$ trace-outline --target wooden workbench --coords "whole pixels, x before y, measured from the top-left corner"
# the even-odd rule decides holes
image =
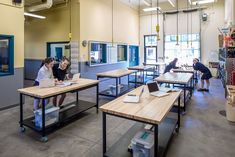
[[[184,106],[183,108],[185,113],[186,109],[186,101],[187,97],[186,99],[187,93],[186,95],[186,90],[189,90],[190,92],[190,97],[192,96],[193,86],[193,74],[191,73],[174,73],[168,72],[164,74],[163,74],[156,78],[155,79],[158,83],[162,83],[173,84],[173,86],[178,85],[182,86],[182,87],[184,91]]]
[[[110,89],[106,89],[103,91],[99,92],[99,95],[111,97],[117,97],[127,92],[131,89],[133,88],[133,86],[129,84],[130,83],[134,83],[134,88],[135,86],[136,88],[137,71],[135,70],[121,69],[117,69],[119,70],[115,70],[99,73],[96,74],[98,81],[101,78],[112,78],[116,80],[115,89],[115,93],[113,93]],[[128,80],[128,85],[124,84],[121,84],[121,78],[127,76],[128,76]],[[129,75],[133,74],[134,72],[135,80],[134,82],[130,82],[129,79]],[[122,87],[119,92],[118,87],[118,85],[121,85]]]
[[[139,74],[136,75],[138,75],[136,83],[141,85],[146,84],[146,82],[154,78],[155,68],[154,66],[142,65],[138,65],[140,66],[136,66],[128,67],[129,70],[137,70]],[[148,75],[148,72],[152,72],[152,75]],[[131,81],[129,82],[133,82],[135,81]]]
[[[169,132],[171,137],[177,125],[179,129],[180,123],[180,109],[178,109],[178,118],[172,123],[173,127],[165,127],[171,125],[168,123],[164,127],[164,119],[169,119],[167,116],[171,109],[174,105],[174,102],[178,100],[178,108],[180,108],[180,96],[181,90],[176,92],[172,92],[167,96],[159,98],[160,97],[151,96],[148,91],[147,86],[141,86],[136,89],[128,93],[128,94],[132,94],[139,93],[144,87],[144,91],[140,99],[140,103],[124,103],[123,100],[126,95],[124,95],[100,107],[103,112],[103,151],[104,155],[111,156],[118,156],[117,154],[115,155],[108,153],[106,155],[106,114],[123,118],[149,124],[154,125],[155,145],[155,157],[160,154],[159,152],[163,153],[164,151],[157,150],[166,146],[162,146],[160,142],[158,144],[158,137],[160,140],[158,129],[163,130],[160,128],[167,128],[172,130],[166,130],[162,132]],[[114,146],[116,147],[109,150],[117,150],[119,146],[123,144],[119,144]],[[160,136],[163,136],[164,133],[160,133]],[[124,140],[128,142],[127,138]],[[169,142],[164,141],[165,144]],[[171,139],[167,137],[167,140]]]
[[[43,88],[39,88],[39,86],[30,87],[26,88],[18,89],[18,91],[20,94],[20,127],[22,132],[26,131],[24,126],[25,126],[41,134],[41,141],[45,143],[48,139],[46,133],[47,135],[48,130],[52,130],[51,129],[55,130],[59,128],[65,124],[63,123],[67,123],[72,119],[73,119],[81,113],[91,108],[96,107],[98,114],[98,99],[99,81],[97,80],[86,79],[80,78],[77,84],[69,85],[71,86],[62,87],[54,86],[56,87]],[[65,105],[64,109],[60,111],[59,116],[59,122],[46,126],[45,121],[46,116],[45,115],[45,108],[46,104],[45,103],[45,99],[48,99],[52,97],[57,96],[61,94],[68,93],[68,92],[72,92],[76,93],[76,102]],[[24,119],[23,104],[23,96],[29,96],[37,99],[41,99],[42,101],[42,128],[40,128],[36,127],[34,121],[35,117],[34,116],[30,117]],[[96,87],[96,102],[90,102],[82,100],[79,100],[78,95],[78,91],[84,90],[92,87]]]

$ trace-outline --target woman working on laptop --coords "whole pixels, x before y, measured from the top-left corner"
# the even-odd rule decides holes
[[[54,64],[54,59],[49,57],[49,58],[44,59],[44,61],[42,63],[40,70],[38,71],[37,78],[35,80],[34,86],[39,86],[39,82],[42,80],[49,79],[54,79],[53,75],[52,68]],[[34,110],[37,110],[39,107],[40,100],[35,98],[34,101]],[[48,103],[48,99],[46,99],[45,102],[46,105]],[[56,83],[56,80],[55,81]]]
[[[178,60],[178,58],[175,58],[174,60],[169,63],[166,67],[164,71],[164,73],[170,72],[171,69],[176,69],[179,67],[176,67],[176,64]]]
[[[69,79],[67,72],[68,67],[69,67],[70,62],[68,58],[64,57],[63,57],[60,63],[53,66],[53,72],[54,78],[58,80],[58,83],[61,83],[66,79],[64,78]],[[59,108],[62,104],[66,96],[66,94],[61,94],[61,96],[59,100],[58,105],[57,104],[57,97],[56,95],[53,99],[53,105],[55,106],[59,106]]]

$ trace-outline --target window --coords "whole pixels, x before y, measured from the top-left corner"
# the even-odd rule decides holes
[[[0,35],[0,76],[10,75],[14,74],[14,36],[4,35]]]
[[[166,57],[165,61],[168,62],[172,61],[174,58],[178,58],[178,65],[189,64],[187,65],[192,65],[192,62],[193,58],[200,58],[200,38],[199,34],[188,34],[190,35],[185,34],[181,34],[180,36],[179,34],[179,44],[180,45],[176,46],[176,35],[166,35],[165,38],[165,57]]]
[[[62,58],[64,56],[65,56],[70,59],[70,47],[69,42],[48,42],[47,45],[47,57],[52,57],[57,61],[59,62]]]
[[[91,43],[90,46],[90,64],[93,65],[102,64],[107,63],[106,52],[107,46],[106,44],[98,43]]]
[[[147,64],[155,63],[157,60],[157,36],[155,35],[145,35],[144,38],[144,62]]]
[[[118,58],[118,62],[121,61],[127,61],[127,45],[118,45],[118,50],[117,48],[118,53],[117,51],[118,55],[117,53]]]

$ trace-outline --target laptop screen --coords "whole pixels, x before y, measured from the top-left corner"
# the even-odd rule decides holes
[[[159,90],[157,82],[154,82],[146,84],[148,85],[148,88],[150,93],[153,92],[158,91]]]

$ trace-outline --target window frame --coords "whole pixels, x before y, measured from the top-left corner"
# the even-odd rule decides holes
[[[155,61],[157,62],[158,58],[158,48],[157,50],[158,46],[156,41],[156,45],[155,46],[151,45],[153,46],[146,46],[146,37],[152,36],[156,36],[157,38],[157,34],[153,34],[151,35],[144,35],[144,63],[148,63],[146,62],[147,58],[147,53],[146,55],[147,51],[146,53],[147,48],[155,48],[156,50],[156,57]]]
[[[14,35],[6,35],[0,34],[0,39],[8,39],[9,43],[8,50],[8,57],[9,65],[8,63],[9,69],[8,67],[8,72],[0,72],[0,77],[5,76],[14,75]]]

